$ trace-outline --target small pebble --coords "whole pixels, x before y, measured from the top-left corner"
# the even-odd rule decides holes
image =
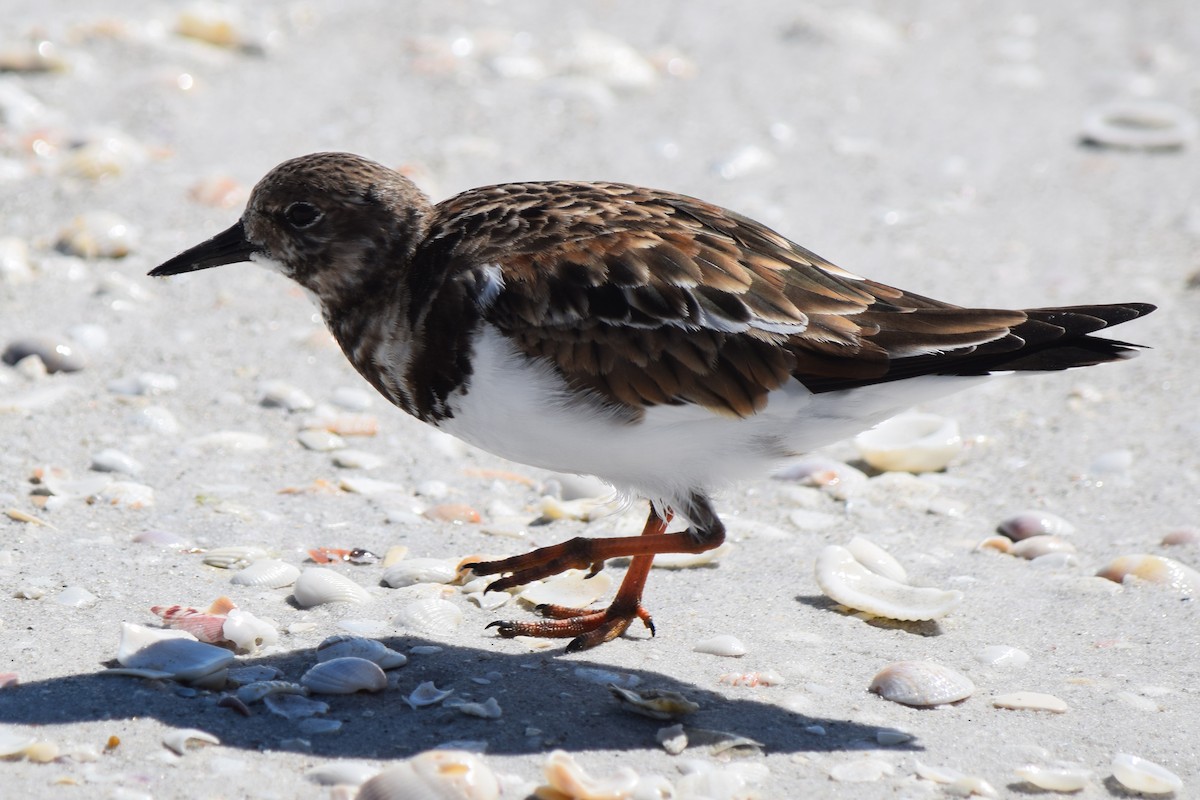
[[[718,635],[698,642],[693,648],[693,652],[729,657],[739,657],[746,654],[747,650],[742,642],[734,636],[726,634],[727,635]]]
[[[336,466],[348,469],[357,469],[368,470],[377,468],[386,463],[386,459],[379,455],[356,449],[345,448],[334,451],[332,458],[333,462]]]
[[[299,388],[282,381],[269,381],[262,386],[260,404],[267,407],[279,407],[291,412],[312,409],[315,405],[313,399]]]
[[[345,446],[345,441],[341,436],[322,429],[307,429],[301,431],[297,436],[298,441],[307,449],[312,451],[325,452],[336,450]]]
[[[125,474],[133,476],[143,471],[143,465],[132,457],[118,450],[109,448],[96,453],[92,458],[91,468],[95,471]]]
[[[129,255],[137,245],[137,234],[128,222],[114,213],[103,211],[91,211],[78,216],[60,232],[56,246],[60,252],[85,258],[98,258],[119,259]]]

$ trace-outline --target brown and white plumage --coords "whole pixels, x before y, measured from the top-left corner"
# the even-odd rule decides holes
[[[1023,310],[966,309],[890,287],[842,270],[755,221],[694,198],[620,184],[563,182],[507,184],[471,190],[434,206],[400,174],[356,156],[328,152],[286,161],[260,181],[238,225],[167,262],[151,274],[167,275],[243,260],[261,260],[311,291],[334,335],[359,372],[396,405],[425,421],[507,458],[557,470],[592,473],[654,502],[645,536],[595,542],[581,539],[475,568],[482,574],[513,573],[497,582],[505,587],[623,554],[636,557],[614,607],[594,614],[558,609],[552,623],[503,623],[502,634],[581,635],[572,646],[587,647],[619,634],[636,615],[644,574],[656,552],[704,550],[719,543],[724,532],[707,494],[724,483],[766,471],[780,459],[849,436],[919,401],[947,393],[995,372],[1056,370],[1118,360],[1138,347],[1090,334],[1150,312],[1153,306],[1137,303]],[[693,526],[684,534],[663,533],[670,510],[685,516]]]

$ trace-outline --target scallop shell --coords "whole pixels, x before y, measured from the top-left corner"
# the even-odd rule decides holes
[[[921,707],[941,705],[961,701],[973,693],[975,686],[965,675],[932,661],[900,661],[888,665],[874,676],[868,690],[880,694],[884,699],[907,705]]]
[[[200,642],[193,636],[185,631],[171,630],[157,630],[123,622],[122,633],[117,655],[118,662],[124,667],[139,670],[150,670],[169,674],[176,680],[187,682],[199,680],[223,670],[234,660],[234,654],[227,649]]]
[[[203,562],[207,565],[227,569],[238,567],[243,567],[255,561],[269,557],[267,551],[261,547],[255,546],[230,546],[209,550],[203,555]]]
[[[518,595],[520,599],[535,606],[544,604],[564,606],[574,608],[584,608],[604,596],[611,588],[614,579],[606,572],[601,572],[589,578],[585,570],[571,569],[540,582],[531,583]]]
[[[892,418],[857,436],[854,441],[864,460],[878,470],[916,473],[940,471],[962,450],[962,440],[955,420],[932,414],[909,413]]]
[[[405,665],[407,661],[407,656],[389,648],[379,640],[347,635],[335,635],[324,640],[316,649],[317,662],[323,662],[337,658],[350,656],[370,660],[386,670]]]
[[[1028,765],[1015,769],[1016,774],[1025,781],[1039,788],[1060,793],[1068,793],[1082,790],[1087,784],[1091,778],[1091,772],[1079,765],[1060,764],[1051,766]]]
[[[341,657],[318,663],[307,671],[301,678],[300,683],[314,693],[321,694],[352,694],[360,691],[377,692],[387,687],[387,678],[382,669],[374,662],[366,659],[353,657]]]
[[[462,622],[463,614],[457,605],[448,601],[434,598],[414,601],[403,608],[391,621],[395,625],[430,634],[444,634],[455,629]]]
[[[548,786],[562,795],[573,800],[619,800],[630,797],[638,783],[639,777],[635,771],[628,767],[622,767],[614,774],[604,779],[596,778],[588,774],[574,759],[571,755],[561,750],[555,750],[549,756],[544,767],[544,773]],[[541,791],[534,793],[542,797]]]
[[[1188,594],[1200,591],[1200,572],[1172,559],[1148,554],[1134,554],[1118,558],[1099,571],[1096,575],[1118,583],[1125,583],[1131,578],[1136,578],[1152,583],[1179,590]]]
[[[363,603],[370,600],[370,595],[364,588],[346,576],[327,568],[314,567],[305,569],[297,579],[293,588],[293,596],[297,604],[303,608],[307,608],[327,603],[339,602]]]
[[[496,777],[479,756],[462,750],[432,750],[420,754],[380,773],[361,785],[356,800],[497,800],[500,796],[500,786]]]
[[[300,570],[295,566],[276,559],[266,558],[256,560],[234,575],[231,579],[231,583],[235,584],[267,589],[280,588],[293,584],[300,575]]]
[[[441,702],[453,693],[453,689],[439,690],[433,682],[428,681],[419,684],[404,700],[414,709],[436,704]]]
[[[1050,512],[1038,510],[1027,510],[1007,518],[999,524],[997,531],[1013,541],[1019,541],[1033,537],[1044,535],[1063,536],[1072,534],[1075,529],[1073,525],[1061,517]]]
[[[858,561],[848,548],[829,544],[818,557],[815,569],[816,580],[823,593],[842,605],[891,619],[910,621],[935,619],[945,615],[961,602],[963,595],[960,591],[909,586],[873,572]]]
[[[382,576],[382,583],[393,588],[400,588],[420,583],[450,584],[457,578],[457,559],[421,558],[413,558],[399,561],[385,569]]]
[[[1163,794],[1180,791],[1183,787],[1183,782],[1179,777],[1160,765],[1134,755],[1119,752],[1113,757],[1112,768],[1114,778],[1124,786],[1134,791],[1152,794]]]
[[[179,755],[185,755],[189,749],[203,745],[219,745],[220,741],[217,737],[205,731],[191,728],[185,729],[173,729],[165,734],[162,741],[164,745]]]

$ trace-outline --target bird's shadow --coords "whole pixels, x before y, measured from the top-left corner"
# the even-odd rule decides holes
[[[610,665],[555,652],[510,654],[440,644],[437,652],[410,656],[408,664],[390,672],[389,687],[380,693],[318,697],[331,707],[323,717],[343,723],[336,733],[306,733],[302,725],[271,713],[262,703],[251,705],[249,717],[218,703],[227,692],[198,690],[172,682],[102,674],[97,671],[13,686],[0,691],[0,722],[44,726],[152,717],[171,727],[201,729],[217,736],[225,746],[254,750],[303,752],[326,757],[403,758],[434,747],[485,741],[489,754],[538,754],[548,749],[629,751],[659,748],[655,732],[672,723],[633,715],[619,705],[605,684],[603,672],[615,672]],[[826,752],[875,746],[876,728],[843,720],[806,716],[777,705],[781,690],[770,687],[736,687],[723,694],[683,683],[660,671],[620,669],[621,677],[636,676],[638,689],[674,690],[700,705],[699,710],[679,720],[686,727],[722,731],[757,741],[767,753]],[[495,696],[503,712],[499,719],[484,719],[466,715],[447,704],[413,709],[403,699],[424,680],[455,691],[452,697],[481,702]],[[256,658],[240,657],[236,666],[264,665],[280,669],[287,680],[296,681],[315,661],[307,649]],[[383,639],[391,647],[409,653],[414,646],[436,644],[407,635]],[[918,743],[910,742],[898,749],[920,750]]]

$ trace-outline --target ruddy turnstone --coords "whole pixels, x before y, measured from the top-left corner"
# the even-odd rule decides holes
[[[997,372],[1058,370],[1119,360],[1139,346],[1090,335],[1151,312],[1153,305],[1136,303],[1014,310],[963,308],[884,285],[843,270],[759,223],[696,198],[615,183],[551,182],[506,184],[470,190],[436,205],[398,172],[353,154],[320,152],[283,162],[256,184],[242,218],[225,232],[172,258],[149,274],[162,277],[248,260],[274,268],[311,292],[336,340],[359,373],[390,401],[418,419],[508,459],[556,471],[595,475],[651,502],[642,536],[571,540],[513,557],[470,565],[478,575],[503,575],[489,587],[500,591],[575,567],[597,572],[609,558],[633,557],[612,605],[602,610],[541,606],[542,621],[493,623],[502,636],[574,637],[566,650],[579,651],[619,636],[636,617],[655,630],[640,598],[655,554],[702,552],[721,544],[725,531],[708,494],[723,484],[766,472],[781,460],[857,433],[918,402],[958,390]],[[666,532],[673,513],[689,522],[686,532]]]

